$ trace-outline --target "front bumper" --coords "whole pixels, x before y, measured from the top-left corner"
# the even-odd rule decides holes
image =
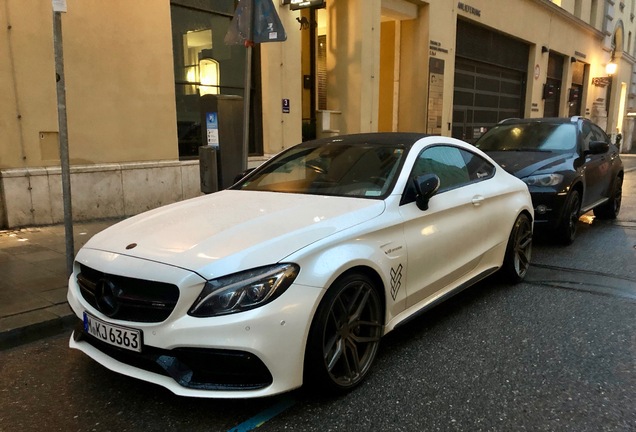
[[[552,230],[557,228],[562,220],[563,212],[567,197],[567,191],[563,192],[558,192],[554,190],[546,191],[545,188],[529,188],[534,209],[534,221],[536,230]]]
[[[188,317],[187,312],[203,287],[204,281],[195,273],[158,263],[99,251],[83,249],[78,255],[74,273],[69,280],[68,302],[75,313],[81,320],[85,311],[108,323],[139,329],[143,332],[143,347],[141,353],[120,349],[99,341],[85,333],[82,326],[77,326],[68,345],[83,352],[105,367],[119,373],[163,386],[177,395],[216,398],[242,398],[268,396],[291,390],[302,385],[303,366],[305,345],[312,317],[322,294],[321,289],[293,284],[276,300],[259,308],[240,313],[210,318]],[[82,296],[76,278],[80,263],[94,267],[101,265],[100,271],[110,274],[161,281],[177,285],[180,291],[177,303],[173,311],[165,321],[154,323],[114,320],[99,312]]]
[[[73,333],[72,346],[76,348],[85,343],[107,356],[123,364],[171,378],[183,387],[190,389],[223,391],[236,390],[255,390],[262,389],[272,384],[273,378],[265,365],[257,356],[244,351],[201,348],[177,348],[168,350],[147,346],[139,353],[116,347],[99,340],[85,332],[83,321],[79,321]]]

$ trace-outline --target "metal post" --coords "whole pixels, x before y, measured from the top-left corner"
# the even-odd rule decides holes
[[[317,74],[316,55],[316,37],[317,35],[315,23],[317,22],[316,9],[310,7],[309,14],[310,16],[309,21],[310,59],[310,75],[311,79],[310,88],[310,127],[313,133],[306,138],[313,139],[317,139],[317,116],[316,110],[319,109],[316,100],[316,78]]]
[[[66,239],[66,266],[68,275],[72,274],[73,269],[74,251],[73,225],[71,195],[67,121],[63,52],[63,45],[61,21],[61,13],[53,11],[53,20],[56,81],[59,136],[60,153],[62,188],[64,211],[65,237]]]
[[[243,125],[243,141],[242,145],[243,149],[243,162],[242,171],[247,170],[247,159],[249,152],[249,135],[250,127],[249,129],[250,109],[251,85],[251,72],[252,52],[252,48],[249,44],[246,48],[246,67],[244,87],[244,102]]]
[[[243,130],[243,156],[242,169],[243,171],[247,169],[247,160],[249,152],[249,129],[251,88],[251,72],[253,36],[254,22],[255,17],[254,8],[254,0],[246,0],[250,2],[249,7],[246,8],[248,26],[245,44],[246,48],[246,66],[244,86],[244,97]]]

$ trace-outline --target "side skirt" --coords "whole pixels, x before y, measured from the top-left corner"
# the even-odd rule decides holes
[[[494,267],[486,270],[460,285],[437,298],[423,306],[423,307],[395,325],[393,329],[397,329],[411,321],[419,317],[434,307],[455,295],[456,295],[485,278],[495,273],[500,268]]]
[[[580,215],[582,215],[587,212],[600,205],[610,200],[608,199],[610,198],[604,198],[592,204],[585,207],[582,207],[580,210]]]

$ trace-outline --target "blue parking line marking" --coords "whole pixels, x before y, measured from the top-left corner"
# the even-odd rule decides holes
[[[292,406],[297,402],[294,399],[287,397],[276,404],[229,430],[227,432],[246,432],[254,430]]]

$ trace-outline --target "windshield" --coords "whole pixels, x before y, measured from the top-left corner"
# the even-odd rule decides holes
[[[397,145],[357,144],[330,143],[319,145],[313,143],[299,145],[276,156],[243,180],[236,184],[233,189],[342,196],[369,198],[381,198],[390,192],[403,157],[404,147]]]
[[[572,151],[576,149],[576,126],[573,124],[565,124],[536,122],[532,123],[504,124],[498,125],[491,129],[478,140],[474,145],[484,151]]]

